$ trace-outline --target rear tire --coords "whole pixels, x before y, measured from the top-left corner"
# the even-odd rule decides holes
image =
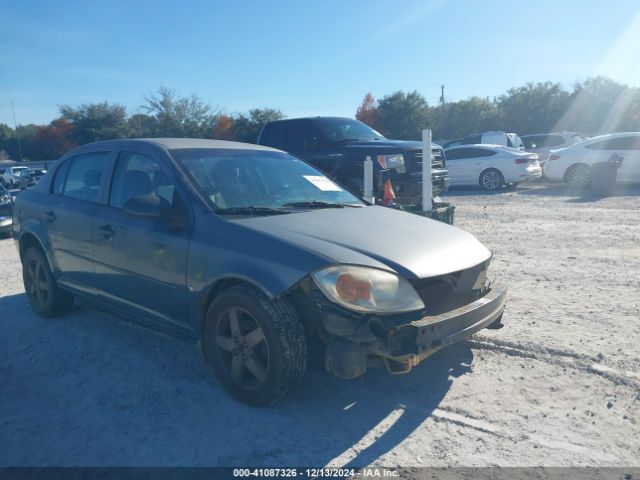
[[[479,185],[485,190],[489,191],[493,191],[497,190],[504,185],[504,177],[502,173],[498,170],[493,168],[485,169],[480,175],[479,180]]]
[[[565,180],[568,185],[573,188],[583,190],[581,189],[586,189],[590,186],[592,178],[591,171],[590,167],[585,164],[575,164],[568,169],[565,174]]]
[[[23,281],[27,298],[33,310],[39,315],[45,318],[61,315],[70,309],[73,303],[74,298],[71,294],[60,289],[57,285],[54,279],[48,262],[45,256],[41,250],[35,247],[29,247],[23,258]]]
[[[284,299],[269,299],[255,288],[245,285],[239,285],[222,292],[212,302],[206,314],[203,331],[202,345],[206,361],[212,365],[215,375],[225,389],[240,402],[253,406],[261,406],[275,402],[284,396],[303,377],[307,360],[307,343],[303,327],[291,305]]]

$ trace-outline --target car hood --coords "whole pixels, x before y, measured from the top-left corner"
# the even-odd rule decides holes
[[[378,206],[359,208],[327,209],[275,216],[237,219],[233,222],[266,234],[320,255],[326,259],[327,264],[344,263],[364,265],[391,270],[406,278],[425,278],[462,270],[479,264],[491,258],[491,252],[469,233],[443,223],[416,215]]]

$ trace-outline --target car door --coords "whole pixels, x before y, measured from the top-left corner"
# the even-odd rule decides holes
[[[478,178],[481,170],[478,166],[480,161],[477,159],[478,151],[482,154],[482,150],[471,147],[464,147],[451,150],[446,152],[447,165],[451,179],[455,175],[457,179],[456,183],[462,185],[476,185],[478,182]],[[453,164],[453,175],[452,172],[451,164],[449,163],[450,155],[455,150],[455,157]]]
[[[612,139],[610,147],[612,149],[614,157],[622,162],[618,171],[618,181],[623,182],[640,182],[640,136],[626,136]]]
[[[99,204],[103,201],[108,182],[106,173],[114,152],[106,150],[76,155],[66,160],[57,169],[51,186],[48,203],[42,207],[41,221],[45,225],[53,254],[53,269],[59,282],[80,291],[93,292],[95,288],[92,235],[92,221]]]
[[[108,202],[96,211],[93,226],[95,265],[99,288],[104,298],[111,303],[152,321],[180,327],[187,325],[187,292],[186,285],[187,259],[190,229],[186,224],[176,225],[162,218],[127,214],[123,208],[129,199],[150,195],[167,208],[172,208],[181,213],[185,219],[189,218],[189,212],[177,189],[172,170],[152,152],[145,149],[127,149],[119,152],[113,172]]]
[[[450,180],[450,185],[463,185],[465,180],[463,174],[463,169],[461,153],[463,149],[457,148],[453,148],[445,151],[447,169],[448,169]]]
[[[469,147],[465,153],[466,157],[465,168],[465,174],[468,180],[469,184],[477,185],[479,182],[479,178],[481,173],[488,168],[496,168],[502,171],[499,164],[498,166],[494,157],[497,153],[496,149]]]
[[[598,162],[616,161],[620,162],[620,166],[617,177],[619,182],[635,182],[640,181],[640,136],[621,136],[595,142],[586,146],[585,151],[587,154],[588,163],[592,164]]]

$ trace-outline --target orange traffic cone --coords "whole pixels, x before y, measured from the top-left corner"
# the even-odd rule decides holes
[[[384,206],[387,206],[395,200],[396,196],[393,190],[392,185],[390,180],[387,180],[384,185],[384,189],[383,202]]]

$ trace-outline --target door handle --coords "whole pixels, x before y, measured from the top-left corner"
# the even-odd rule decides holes
[[[98,227],[98,230],[100,230],[102,234],[105,239],[109,240],[113,237],[115,233],[111,226],[107,224]]]
[[[51,223],[57,219],[57,217],[54,211],[47,211],[45,214],[49,222],[50,223]]]

